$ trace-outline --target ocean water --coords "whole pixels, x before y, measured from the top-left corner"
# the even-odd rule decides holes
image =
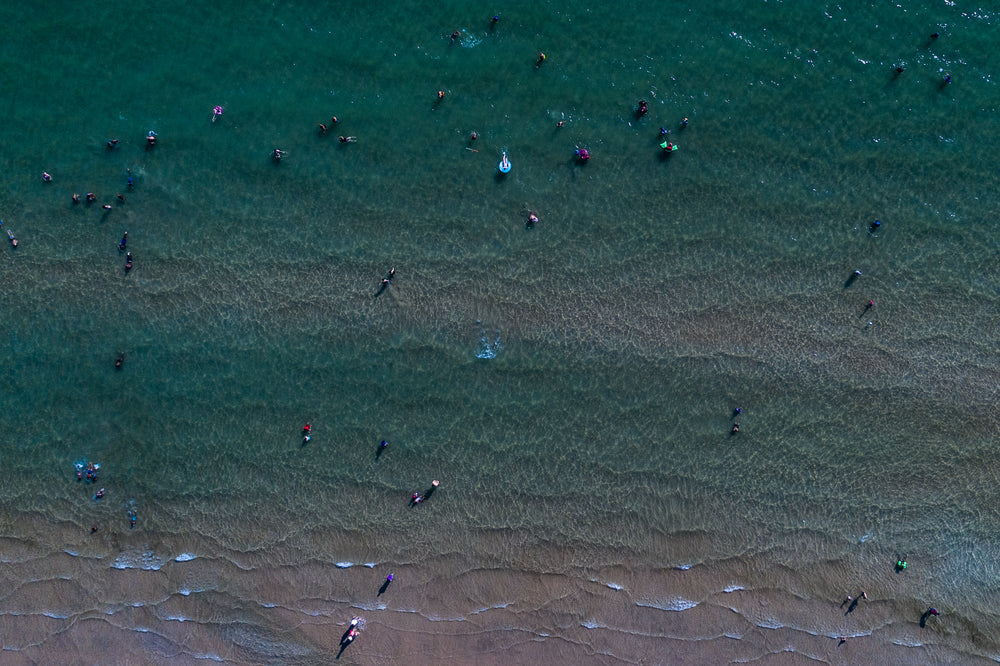
[[[0,8],[9,32],[0,52],[6,75],[0,127],[0,218],[20,242],[0,251],[0,452],[6,473],[0,492],[0,643],[4,663],[431,663],[988,663],[998,661],[998,357],[997,107],[998,19],[993,10],[949,2],[845,5],[762,1],[671,4],[534,2],[481,7],[456,2],[397,5],[217,2],[194,10],[118,2]],[[353,615],[362,617],[360,638],[344,649],[340,641]],[[100,463],[98,482],[77,481],[76,463]],[[127,273],[117,243],[126,229],[135,267]],[[667,157],[659,149],[661,125],[680,149]],[[442,484],[424,504],[408,505],[435,478]],[[506,177],[496,171],[503,150],[514,166]],[[98,200],[74,205],[70,195],[90,191]]]

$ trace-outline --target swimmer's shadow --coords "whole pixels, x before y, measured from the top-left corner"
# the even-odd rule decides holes
[[[348,639],[350,632],[350,627],[342,636],[340,642],[340,649],[337,655],[336,659],[339,660],[344,651],[350,646],[353,641],[349,641]]]
[[[391,582],[392,581],[386,580],[385,580],[382,585],[378,591],[377,596],[380,596],[385,593]]]
[[[859,602],[860,596],[859,598],[853,599],[845,612],[845,616],[853,612],[857,607]]]

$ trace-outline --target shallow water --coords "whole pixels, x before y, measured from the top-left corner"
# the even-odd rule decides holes
[[[995,131],[996,19],[987,11],[949,5],[792,6],[787,3],[683,5],[654,18],[644,5],[591,8],[545,3],[509,5],[491,31],[489,13],[456,3],[372,12],[370,7],[219,3],[189,16],[135,3],[0,10],[6,24],[24,26],[2,49],[10,84],[0,136],[4,180],[0,216],[21,242],[0,259],[0,345],[6,382],[0,428],[7,479],[0,491],[4,593],[0,595],[0,640],[11,663],[72,660],[328,664],[352,614],[364,616],[362,637],[340,655],[348,663],[420,662],[695,663],[754,660],[856,662],[876,652],[892,663],[997,661],[996,479],[997,316]],[[75,481],[74,462],[101,462],[98,484]],[[408,509],[407,499],[435,479],[443,484],[425,504]],[[127,275],[116,243],[126,229],[136,266]],[[657,146],[661,124],[681,149],[664,159]],[[841,600],[863,588],[870,598],[848,614]],[[514,164],[506,178],[495,173],[502,149]],[[69,195],[92,191],[96,204],[72,205]],[[595,156],[583,166],[572,159],[578,145]],[[933,604],[943,613],[920,626],[920,615]],[[397,277],[380,293],[379,280],[393,266]],[[279,165],[268,158],[275,146],[289,152]],[[339,117],[324,137],[315,125]]]

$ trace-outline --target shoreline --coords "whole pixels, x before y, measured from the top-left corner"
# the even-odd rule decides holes
[[[797,663],[797,654],[834,664],[876,658],[899,664],[942,663],[952,659],[985,664],[1000,658],[1000,641],[986,636],[988,621],[978,620],[982,632],[971,642],[960,634],[973,623],[945,602],[935,602],[942,614],[921,628],[918,617],[929,601],[911,595],[930,582],[933,573],[916,560],[905,575],[894,574],[877,551],[807,563],[801,572],[790,568],[778,552],[660,569],[630,562],[596,568],[569,566],[562,573],[498,568],[457,553],[410,564],[301,562],[289,569],[279,556],[237,566],[224,559],[199,555],[197,547],[177,553],[126,545],[156,535],[133,533],[98,535],[109,547],[86,557],[58,553],[40,557],[26,539],[18,557],[5,560],[6,595],[0,605],[6,659],[43,661],[61,651],[78,661],[99,654],[104,664],[167,657],[187,664],[215,656],[230,663],[321,663],[337,656],[339,638],[352,615],[362,616],[362,634],[341,656],[345,663],[387,663],[407,658],[418,663],[517,663],[541,654],[556,663],[646,663],[778,659],[777,663]],[[857,594],[862,580],[869,597],[847,613],[841,589]],[[378,583],[390,569],[396,578],[384,594],[378,594]],[[550,553],[527,558],[551,561]],[[37,525],[26,517],[21,525]],[[7,554],[14,540],[4,542]]]

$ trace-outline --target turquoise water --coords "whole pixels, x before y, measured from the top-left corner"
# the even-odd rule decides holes
[[[0,640],[11,663],[51,659],[132,661],[328,663],[352,614],[365,618],[361,639],[342,652],[345,662],[387,663],[417,654],[426,662],[695,663],[798,656],[851,664],[874,652],[892,663],[997,660],[996,463],[997,328],[996,19],[990,11],[947,5],[796,6],[790,3],[577,6],[526,2],[495,9],[456,3],[400,6],[222,3],[187,13],[138,2],[0,9],[4,24],[19,26],[0,51],[8,78],[0,136],[0,217],[21,243],[0,258],[0,325],[5,383],[0,444],[8,474],[0,494],[5,593],[0,596]],[[75,480],[74,462],[100,462],[98,486]],[[407,499],[438,478],[442,485],[424,505],[408,508]],[[136,266],[127,274],[116,244],[126,229]],[[861,588],[871,599],[847,615],[838,603]],[[666,159],[657,146],[662,125],[681,149]],[[506,149],[514,170],[500,179],[495,166]],[[98,201],[74,206],[70,195],[89,191]],[[920,614],[932,605],[943,612],[920,627]],[[573,161],[576,146],[594,155],[585,166]],[[900,554],[911,562],[904,575],[892,571]]]

